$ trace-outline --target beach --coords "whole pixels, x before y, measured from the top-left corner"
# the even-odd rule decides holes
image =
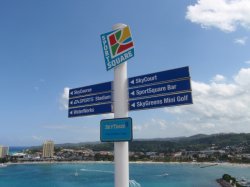
[[[233,166],[239,167],[243,167],[250,168],[250,164],[243,163],[245,164],[238,163],[220,162],[163,162],[145,161],[131,161],[130,164],[171,164],[175,165],[182,164],[188,164],[200,166],[202,165],[203,166],[208,165],[206,166],[213,165],[226,166],[230,166],[235,167]],[[10,165],[19,165],[26,164],[24,165],[41,164],[114,164],[114,162],[112,161],[45,161],[37,162],[39,161],[30,162],[24,161],[26,162],[9,162],[5,164]]]

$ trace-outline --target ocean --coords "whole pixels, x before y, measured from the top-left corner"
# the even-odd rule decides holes
[[[31,164],[9,165],[8,167],[0,168],[0,187],[114,187],[114,165],[109,163],[66,163],[68,164],[61,163],[59,164]],[[250,179],[250,167],[223,165],[201,168],[204,164],[200,165],[196,164],[172,164],[168,163],[164,164],[144,163],[132,163],[130,166],[130,175],[131,183],[130,187],[219,187],[215,180],[226,173],[236,177]]]
[[[22,152],[24,152],[22,151],[26,149],[29,147],[15,147],[11,146],[10,148],[9,146],[9,154],[11,154],[11,155],[15,153]]]

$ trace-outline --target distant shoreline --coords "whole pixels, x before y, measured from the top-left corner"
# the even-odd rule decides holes
[[[162,162],[144,161],[131,161],[130,164],[179,164],[188,164],[200,166],[215,166],[216,168],[216,165],[221,166],[230,166],[245,167],[249,167],[250,169],[250,164],[231,163],[227,162],[220,163],[212,162]],[[23,165],[47,164],[111,164],[115,162],[111,161],[43,161],[39,162],[35,161],[37,162],[15,162],[17,163],[11,162],[6,163],[4,164],[11,165]]]

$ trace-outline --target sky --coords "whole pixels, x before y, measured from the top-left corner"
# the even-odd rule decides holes
[[[101,42],[100,35],[112,30],[112,26],[117,23],[129,24],[135,46],[135,56],[128,61],[128,77],[132,77],[186,66],[190,68],[193,99],[193,105],[129,112],[129,116],[133,118],[133,126],[134,139],[145,138],[159,138],[183,136],[189,136],[197,134],[232,133],[250,133],[250,0],[183,0],[174,1],[158,0],[118,1],[110,0],[104,1],[70,0],[12,0],[6,1],[0,0],[0,84],[1,88],[0,97],[0,144],[8,146],[21,146],[40,145],[46,140],[52,140],[56,143],[100,141],[100,119],[113,118],[113,114],[73,118],[67,118],[68,89],[75,88],[114,80],[114,70],[106,71]]]

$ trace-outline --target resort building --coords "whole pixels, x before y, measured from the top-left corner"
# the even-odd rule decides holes
[[[43,145],[43,155],[42,153],[43,158],[52,158],[54,155],[54,142],[52,141],[45,141]]]
[[[5,147],[0,145],[0,158],[5,158],[9,153],[9,147]]]

